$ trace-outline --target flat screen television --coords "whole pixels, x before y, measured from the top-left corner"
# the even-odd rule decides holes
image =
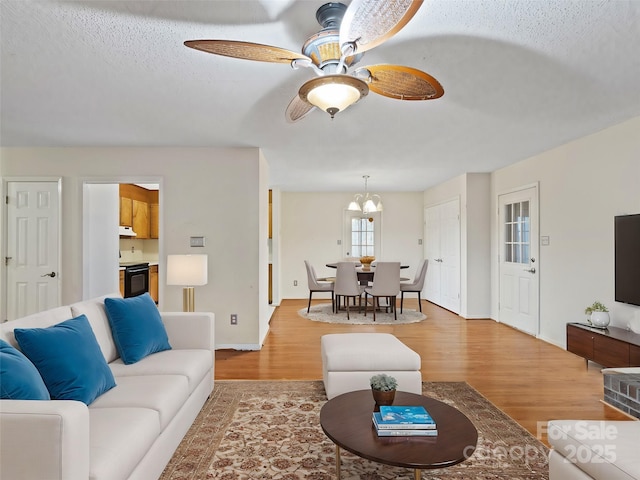
[[[617,216],[614,219],[615,249],[615,301],[640,306],[640,214]]]

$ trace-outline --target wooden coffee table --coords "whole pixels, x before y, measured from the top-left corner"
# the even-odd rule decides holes
[[[437,424],[438,435],[434,437],[378,437],[372,422],[372,414],[375,404],[370,390],[361,390],[337,396],[327,402],[322,408],[320,414],[321,427],[327,436],[336,446],[336,458],[337,478],[340,479],[340,447],[360,457],[384,464],[414,469],[416,480],[421,479],[421,469],[432,469],[448,467],[462,462],[469,458],[475,450],[477,442],[477,431],[474,425],[465,415],[455,408],[437,400],[424,396],[403,392],[396,392],[394,405],[421,405],[425,407]]]

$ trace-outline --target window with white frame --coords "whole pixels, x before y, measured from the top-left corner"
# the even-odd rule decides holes
[[[363,216],[362,212],[355,212],[346,210],[345,213],[345,229],[343,241],[344,251],[344,257],[350,257],[359,258],[363,256],[380,256],[381,248],[380,235],[381,237],[381,214],[377,212]]]
[[[530,258],[530,225],[529,200],[505,205],[504,224],[504,247],[505,261],[511,263],[529,264]]]

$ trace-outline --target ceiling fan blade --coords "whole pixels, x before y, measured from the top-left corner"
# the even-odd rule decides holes
[[[272,46],[242,41],[222,40],[190,40],[183,42],[185,46],[205,52],[230,57],[258,61],[277,63],[290,63],[294,60],[299,59],[311,60],[305,55],[281,48]]]
[[[372,66],[362,67],[355,70],[354,76],[363,79],[369,78],[368,85],[370,90],[378,94],[395,99],[406,100],[430,100],[439,98],[443,96],[444,90],[440,84],[435,78],[424,72],[414,68],[396,65],[374,65]]]
[[[317,108],[313,105],[301,99],[297,93],[289,104],[285,112],[285,117],[289,123],[293,123],[298,121],[305,117],[311,112]]]
[[[346,11],[341,24],[339,36],[339,42],[341,46],[347,43],[357,43],[356,53],[362,53],[382,43],[394,35],[410,21],[422,4],[424,0],[390,0],[386,1],[374,0],[353,0]]]

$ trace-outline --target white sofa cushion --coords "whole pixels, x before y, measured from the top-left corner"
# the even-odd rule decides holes
[[[104,299],[108,297],[121,297],[118,295],[113,294],[76,303],[70,306],[74,317],[85,314],[88,319],[99,345],[106,362],[110,363],[118,358],[118,354],[109,323],[104,307]]]
[[[89,408],[90,426],[90,480],[125,480],[147,453],[160,434],[160,424],[158,412],[150,409],[121,407],[121,408]]]
[[[159,412],[160,430],[164,429],[173,418],[188,398],[188,386],[187,377],[180,375],[150,375],[146,376],[134,376],[116,377],[117,386],[96,399],[90,406],[90,410],[96,408],[133,407],[150,409]]]
[[[638,452],[638,443],[640,439],[640,421],[604,421],[572,420],[553,420],[548,423],[548,439],[553,449],[563,456],[567,462],[571,462],[593,478],[611,480],[623,480],[640,479],[640,456]]]
[[[125,365],[121,358],[109,364],[111,370],[115,377],[146,375],[182,375],[186,377],[188,381],[188,388],[189,394],[197,387],[205,376],[211,372],[213,361],[213,356],[211,351],[207,350],[169,350],[155,353],[148,356],[134,364]]]
[[[14,328],[45,328],[59,323],[63,321],[71,319],[73,316],[70,306],[62,306],[46,311],[27,316],[14,321],[11,321],[0,324],[0,337],[16,348],[20,349],[15,339],[13,332]]]

